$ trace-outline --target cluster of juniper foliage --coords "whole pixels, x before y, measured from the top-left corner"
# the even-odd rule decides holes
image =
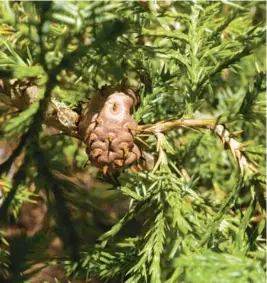
[[[48,282],[205,283],[259,283],[265,281],[265,90],[265,21],[266,3],[258,1],[141,1],[1,1],[0,6],[0,239],[0,282]],[[84,166],[88,159],[83,142],[75,135],[80,118],[91,97],[104,87],[119,86],[133,90],[138,100],[132,114],[140,126],[136,139],[143,151],[142,165],[108,176],[91,165]],[[48,279],[40,275],[44,268],[49,274],[54,268],[62,271]],[[51,241],[57,239],[61,244],[59,252],[51,251]],[[23,217],[26,204],[35,210]],[[37,222],[36,210],[42,214]],[[19,232],[11,233],[15,226]]]

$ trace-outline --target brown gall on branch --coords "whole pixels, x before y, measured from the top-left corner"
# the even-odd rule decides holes
[[[258,171],[248,160],[244,154],[241,150],[242,146],[242,143],[238,142],[233,136],[227,129],[224,125],[220,125],[216,123],[216,120],[208,120],[188,119],[180,120],[162,121],[155,124],[145,125],[138,125],[138,134],[152,134],[156,135],[159,133],[168,131],[174,129],[178,127],[187,128],[204,128],[212,130],[221,140],[223,144],[227,145],[230,149],[234,158],[238,163],[241,172],[243,175],[246,169],[252,172],[257,173]]]
[[[132,96],[121,91],[117,91],[111,90],[94,96],[86,107],[85,111],[82,115],[79,125],[79,134],[87,146],[86,150],[90,162],[97,167],[102,168],[104,173],[115,171],[127,168],[137,163],[141,156],[141,152],[134,140],[138,126],[131,114],[131,109],[136,104],[135,100]]]

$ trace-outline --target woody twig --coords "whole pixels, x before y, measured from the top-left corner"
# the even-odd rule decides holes
[[[139,125],[139,134],[156,134],[160,132],[165,132],[177,128],[190,128],[194,129],[201,128],[208,129],[215,133],[221,140],[223,144],[227,146],[231,151],[233,156],[238,163],[240,170],[242,174],[247,170],[257,173],[258,171],[255,166],[249,162],[247,158],[241,149],[243,146],[241,142],[237,141],[227,128],[223,125],[217,124],[217,120],[213,119],[206,120],[194,119],[179,119],[181,120],[162,121],[154,124],[144,125]]]

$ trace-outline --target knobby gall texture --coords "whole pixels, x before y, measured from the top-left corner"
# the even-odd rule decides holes
[[[87,152],[90,162],[96,166],[103,169],[104,173],[108,171],[115,171],[119,169],[124,169],[132,165],[138,161],[141,155],[140,149],[138,147],[134,142],[134,138],[138,126],[131,114],[131,109],[134,105],[135,102],[133,98],[123,92],[117,92],[117,91],[109,95],[104,95],[103,99],[99,99],[99,96],[95,96],[90,102],[79,124],[79,133],[83,139],[87,146],[86,152]]]

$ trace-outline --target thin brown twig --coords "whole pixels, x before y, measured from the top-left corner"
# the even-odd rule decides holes
[[[162,121],[155,124],[140,125],[137,130],[141,133],[148,133],[153,134],[157,132],[163,132],[171,130],[178,127],[201,128],[210,128],[216,126],[216,120],[209,120],[189,119],[179,119],[181,120]]]
[[[238,163],[240,170],[243,175],[246,169],[253,172],[258,172],[254,165],[250,163],[244,153],[240,150],[243,146],[243,144],[235,139],[228,129],[224,126],[216,123],[217,120],[184,119],[179,119],[181,120],[163,121],[159,122],[155,124],[143,125],[139,125],[138,132],[141,134],[152,134],[156,135],[159,133],[168,131],[179,127],[184,128],[193,128],[191,129],[200,128],[204,128],[209,129],[215,133],[221,140],[223,144],[227,145],[230,149],[234,158]]]

